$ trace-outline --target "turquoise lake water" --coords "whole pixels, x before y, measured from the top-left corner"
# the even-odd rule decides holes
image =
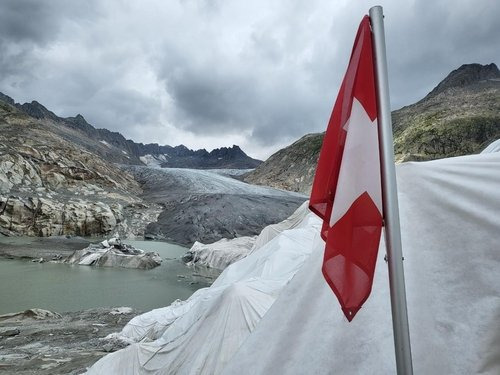
[[[163,259],[162,265],[152,270],[141,270],[118,268],[103,268],[52,263],[34,263],[29,260],[0,259],[0,314],[15,312],[36,307],[58,312],[75,311],[98,307],[130,306],[145,311],[168,305],[176,299],[186,300],[196,289],[208,286],[212,280],[196,274],[179,259],[187,249],[180,246],[161,242],[124,240],[124,242],[146,251],[157,251]]]

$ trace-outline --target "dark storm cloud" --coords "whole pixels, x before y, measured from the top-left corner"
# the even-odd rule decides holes
[[[72,116],[79,112],[97,127],[106,127],[143,142],[184,143],[191,147],[215,147],[239,143],[260,158],[308,133],[324,130],[341,80],[345,71],[357,26],[370,5],[359,2],[315,0],[307,1],[240,1],[182,0],[166,2],[161,0],[100,2],[55,0],[51,1],[8,0],[0,2],[0,90],[20,101],[37,100],[60,115]],[[448,0],[403,2],[391,0],[381,2],[384,7],[392,107],[397,108],[418,101],[452,70],[465,63],[500,63],[498,46],[500,3],[492,1],[456,1]]]
[[[30,42],[36,44],[44,44],[51,40],[60,30],[61,23],[65,20],[73,19],[83,23],[86,19],[98,16],[96,1],[77,0],[73,1],[61,0],[39,1],[41,0],[3,0],[0,6],[0,37],[11,42]]]
[[[22,0],[8,1],[3,1],[2,8],[0,15],[0,34],[2,38],[15,42],[31,42],[37,44],[41,44],[52,38],[53,34],[57,32],[58,28],[58,14],[54,12],[59,4],[55,4],[58,2],[46,3],[34,0]]]
[[[222,65],[221,67],[206,66],[202,71],[186,66],[168,78],[167,90],[172,95],[175,105],[176,123],[180,126],[195,133],[217,132],[221,133],[234,132],[241,132],[252,128],[251,135],[259,142],[265,146],[277,141],[282,137],[290,138],[290,134],[302,134],[307,132],[311,124],[317,105],[311,101],[310,96],[300,89],[299,85],[292,80],[278,79],[267,82],[265,78],[252,73],[252,71],[244,71],[237,74],[230,72],[231,67]]]

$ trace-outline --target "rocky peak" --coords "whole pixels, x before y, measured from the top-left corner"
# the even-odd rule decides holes
[[[24,112],[30,116],[39,119],[48,118],[52,119],[57,120],[58,118],[54,113],[50,111],[45,107],[43,105],[36,101],[32,101],[31,103],[17,104],[16,106]]]
[[[174,152],[176,156],[186,156],[191,154],[193,152],[185,146],[181,144],[182,145],[180,145],[173,147]]]
[[[473,64],[465,64],[453,71],[430,92],[427,97],[430,97],[438,94],[450,88],[456,87],[458,88],[470,85],[481,81],[495,79],[500,79],[500,72],[497,66],[493,63],[485,65],[475,63]]]
[[[247,155],[243,152],[239,146],[235,145],[234,144],[231,148],[225,147],[218,148],[211,151],[210,154],[211,156],[220,157],[238,158],[239,157],[247,157]]]
[[[85,118],[80,114],[76,114],[78,115],[74,117],[74,122],[78,124],[87,125],[89,125]]]
[[[76,115],[78,116],[65,118],[65,124],[84,132],[89,136],[92,137],[96,137],[97,130],[91,125],[87,122],[85,118],[80,114]]]
[[[0,101],[2,101],[6,103],[11,105],[15,105],[15,104],[14,100],[10,97],[6,95],[1,92],[0,93]]]

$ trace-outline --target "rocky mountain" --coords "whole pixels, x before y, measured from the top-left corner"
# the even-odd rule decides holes
[[[495,64],[484,65],[476,64],[467,64],[453,71],[424,98],[415,104],[404,107],[392,113],[396,161],[427,160],[477,153],[489,144],[500,137],[500,72]]]
[[[248,157],[238,146],[217,149],[210,152],[204,150],[192,151],[181,145],[176,147],[140,144],[125,139],[121,134],[94,128],[81,116],[62,119],[37,102],[17,104],[3,93],[0,97],[0,235],[59,236],[69,235],[86,236],[98,236],[118,233],[123,237],[143,237],[167,240],[188,246],[197,240],[208,242],[237,236],[257,234],[266,225],[280,221],[289,216],[304,200],[304,196],[267,188],[255,187],[229,177],[212,171],[185,169],[156,168],[161,165],[166,166],[201,168],[247,168],[259,162]]]
[[[308,194],[312,183],[323,139],[323,133],[315,133],[306,135],[287,147],[278,151],[256,169],[248,174],[244,176],[244,181],[254,184],[271,186],[282,189],[304,193]]]
[[[115,231],[140,235],[151,216],[156,217],[159,213],[159,207],[144,205],[138,195],[142,190],[131,174],[122,171],[106,160],[84,149],[53,132],[53,120],[46,117],[38,119],[29,115],[17,107],[4,101],[0,101],[0,233],[5,235],[20,234],[39,236],[64,235],[79,235],[90,236],[110,233]]]
[[[51,127],[51,131],[57,134],[64,139],[72,143],[77,144],[90,152],[95,153],[109,161],[123,164],[138,165],[145,164],[164,167],[214,169],[220,168],[251,169],[259,165],[262,161],[251,158],[242,151],[238,146],[234,145],[230,148],[223,147],[209,152],[204,149],[196,150],[189,149],[183,145],[173,147],[166,145],[136,143],[117,132],[113,132],[106,129],[98,129],[87,122],[83,116],[79,114],[75,117],[61,118],[36,101],[29,103],[19,104],[7,95],[0,93],[0,101],[15,107],[20,111],[33,118],[44,122]]]
[[[467,64],[453,71],[424,98],[416,103],[392,112],[396,161],[426,160],[470,154],[479,152],[489,144],[500,137],[500,73],[496,65]],[[309,194],[322,141],[323,134],[311,134],[305,136],[293,144],[279,151],[250,173],[244,176],[244,180],[253,183],[266,185]]]

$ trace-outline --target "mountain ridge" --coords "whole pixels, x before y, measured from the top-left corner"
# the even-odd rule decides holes
[[[239,146],[217,148],[209,152],[204,149],[192,150],[181,144],[177,146],[161,145],[154,143],[146,144],[127,139],[120,133],[103,128],[97,128],[91,125],[80,113],[73,117],[60,117],[35,100],[30,103],[17,103],[9,96],[0,92],[0,100],[16,108],[29,116],[39,120],[50,120],[61,127],[69,128],[84,134],[94,141],[108,146],[108,150],[90,146],[88,140],[79,140],[74,134],[68,134],[64,129],[53,126],[54,130],[68,140],[79,144],[93,152],[97,152],[103,157],[113,162],[135,165],[141,165],[145,162],[140,158],[150,154],[155,165],[163,167],[194,168],[206,169],[211,168],[222,168],[251,169],[259,165],[262,161],[250,157],[243,152]]]

